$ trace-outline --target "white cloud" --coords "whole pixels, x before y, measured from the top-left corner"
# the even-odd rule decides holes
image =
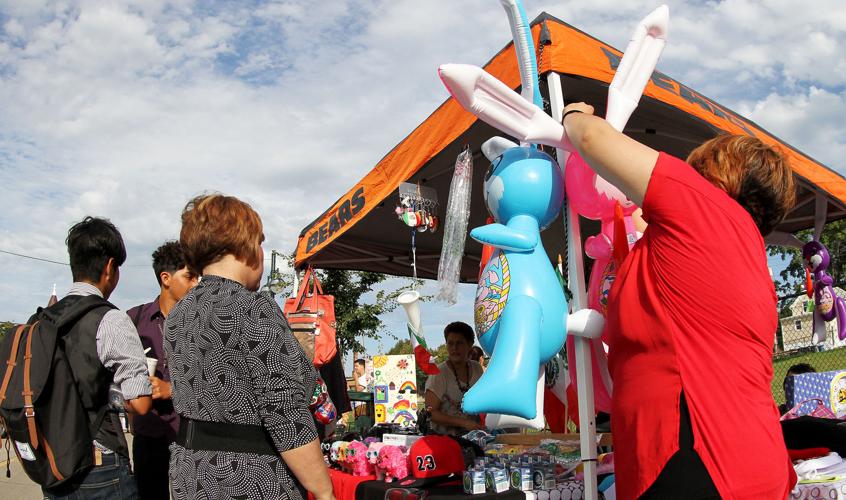
[[[0,248],[65,262],[64,236],[68,226],[88,213],[111,217],[124,233],[131,254],[114,300],[124,308],[149,299],[156,293],[148,256],[159,243],[178,234],[180,211],[190,197],[207,190],[218,190],[248,199],[264,218],[267,247],[291,252],[301,229],[351,186],[448,96],[434,71],[440,62],[486,63],[510,38],[509,26],[501,8],[493,1],[272,1],[248,7],[239,2],[81,0],[73,2],[0,0],[0,185],[4,186],[4,209],[0,213]],[[846,63],[839,55],[846,50],[846,5],[838,1],[806,2],[802,9],[789,0],[762,2],[733,0],[722,2],[671,2],[670,43],[658,68],[689,86],[744,113],[785,140],[842,171],[846,138],[838,117],[843,116]],[[624,48],[635,21],[657,5],[654,1],[574,0],[570,2],[524,0],[530,19],[543,10],[617,47]],[[68,268],[1,255],[0,319],[23,320],[34,307],[45,302],[53,281],[69,286]],[[435,305],[426,331],[437,346],[441,318],[472,320],[472,288],[462,288],[462,305],[444,310]],[[387,319],[401,331],[401,312]]]

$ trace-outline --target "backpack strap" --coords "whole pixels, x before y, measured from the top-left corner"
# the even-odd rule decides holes
[[[33,393],[31,386],[31,361],[32,357],[31,348],[34,328],[38,325],[38,321],[31,326],[27,336],[24,359],[23,388],[22,394],[24,398],[24,415],[27,420],[27,425],[29,433],[30,441],[34,449],[37,449],[39,444],[36,430],[35,417],[35,412],[32,399]]]
[[[6,363],[7,365],[2,384],[0,387],[0,405],[6,397],[6,394],[8,387],[16,362],[19,345],[22,334],[27,325],[25,324],[20,324],[16,330],[13,341],[9,358]]]

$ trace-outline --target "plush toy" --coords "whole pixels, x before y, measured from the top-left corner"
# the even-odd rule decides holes
[[[368,446],[367,455],[368,460],[377,477],[377,479],[382,480],[384,477],[384,473],[377,467],[377,463],[380,450],[386,445],[384,443],[376,441],[378,442],[373,442]]]
[[[340,469],[341,465],[339,459],[341,447],[343,443],[342,441],[335,441],[331,444],[330,449],[329,460],[331,465],[335,468]]]
[[[348,470],[355,476],[366,476],[372,474],[372,467],[367,457],[368,447],[358,440],[350,443],[346,450],[346,462]]]
[[[379,452],[376,466],[384,475],[385,482],[391,482],[395,479],[399,480],[407,477],[409,473],[409,464],[405,447],[399,447],[391,445],[385,445]]]
[[[349,466],[347,462],[347,458],[348,450],[350,443],[349,441],[340,441],[340,444],[338,452],[338,464],[340,465],[341,469],[347,472],[349,471]]]
[[[846,339],[846,301],[835,294],[833,286],[834,280],[826,271],[830,263],[830,256],[826,247],[818,241],[813,240],[803,246],[803,258],[813,277],[813,291],[815,299],[813,344],[825,341],[825,323],[837,318],[838,322],[838,335],[841,340]]]
[[[331,438],[325,438],[321,443],[321,450],[323,454],[325,463],[328,465],[331,465],[330,458],[331,451],[333,442],[334,443],[335,439]]]
[[[381,439],[380,439],[376,437],[365,437],[362,442],[367,446],[369,447],[371,444],[381,442]]]

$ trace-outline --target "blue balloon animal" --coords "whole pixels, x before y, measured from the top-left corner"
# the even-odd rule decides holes
[[[530,147],[519,147],[501,138],[493,138],[481,148],[492,163],[485,180],[485,202],[496,222],[470,231],[470,237],[496,248],[481,275],[477,291],[475,310],[476,329],[482,346],[492,357],[488,368],[480,379],[465,395],[462,406],[470,414],[491,413],[514,415],[528,419],[536,417],[536,392],[539,368],[559,351],[565,339],[568,307],[563,291],[540,238],[540,232],[552,223],[561,210],[564,194],[564,177],[556,162],[546,153]]]

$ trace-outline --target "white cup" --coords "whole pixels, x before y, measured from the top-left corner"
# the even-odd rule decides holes
[[[148,357],[146,359],[148,371],[149,376],[154,376],[158,361],[156,358],[152,358]]]

